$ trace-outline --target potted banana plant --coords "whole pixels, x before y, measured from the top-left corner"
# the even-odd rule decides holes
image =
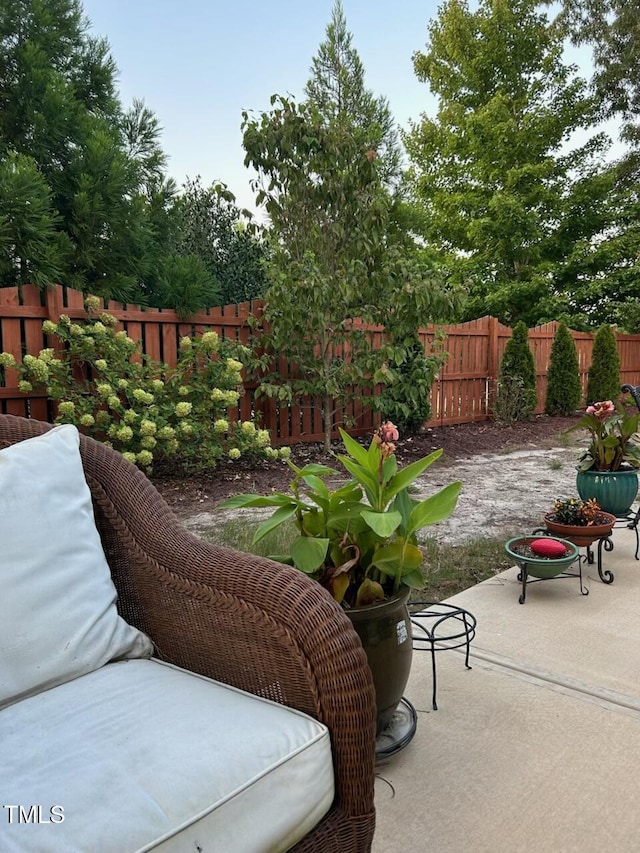
[[[289,493],[276,492],[265,496],[242,494],[224,501],[220,508],[274,508],[273,514],[259,525],[254,538],[256,542],[280,525],[293,522],[297,531],[287,555],[273,555],[275,559],[291,564],[320,583],[344,609],[362,640],[374,678],[378,712],[378,734],[386,728],[402,696],[410,671],[412,652],[411,626],[407,606],[410,588],[424,588],[423,555],[417,541],[417,532],[446,518],[454,511],[462,484],[455,481],[420,502],[410,495],[409,488],[441,454],[439,450],[402,468],[398,465],[394,443],[399,438],[396,426],[387,421],[375,432],[368,447],[362,445],[344,431],[340,430],[345,452],[336,457],[343,471],[326,465],[312,463],[300,468],[287,460],[293,474]],[[351,478],[335,489],[330,489],[325,481],[346,472]]]

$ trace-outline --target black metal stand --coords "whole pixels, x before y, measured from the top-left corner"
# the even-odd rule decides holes
[[[589,590],[583,584],[581,564],[583,559],[579,554],[577,558],[578,566],[578,574],[567,572],[562,572],[548,578],[537,578],[529,579],[528,576],[527,564],[525,562],[519,563],[520,570],[517,576],[517,580],[522,582],[522,591],[519,597],[519,603],[524,604],[526,600],[526,585],[543,581],[556,580],[566,578],[572,578],[579,577],[580,591],[582,595],[589,595]]]
[[[636,542],[635,559],[639,561],[640,543],[640,534],[639,530],[640,516],[640,506],[635,513],[630,512],[628,515],[618,518],[616,523],[622,523],[629,529],[633,530],[635,532]]]
[[[410,618],[413,628],[412,637],[414,650],[427,650],[431,652],[433,681],[432,702],[433,710],[437,710],[436,695],[437,688],[435,652],[447,649],[455,649],[466,645],[465,666],[469,669],[473,668],[469,665],[470,643],[474,638],[477,622],[475,616],[463,608],[441,602],[413,601],[409,606],[423,608],[418,612],[410,612]]]
[[[375,756],[376,761],[392,756],[408,745],[415,735],[417,724],[417,714],[414,706],[403,696],[398,706],[386,728],[376,737]]]
[[[597,551],[597,561],[596,565],[599,577],[602,582],[606,584],[611,584],[614,580],[614,574],[609,570],[603,570],[602,551],[611,552],[614,547],[613,541],[611,537],[611,532],[606,535],[598,538]],[[585,555],[579,555],[579,571],[581,594],[588,594],[588,590],[584,593],[582,581],[582,561],[584,560],[588,565],[592,565],[596,562],[593,545],[581,546],[577,548],[584,547],[586,552]],[[538,528],[532,532],[536,535],[540,534],[552,536],[557,535],[549,532],[546,528]],[[562,573],[556,577],[575,577],[570,573]]]

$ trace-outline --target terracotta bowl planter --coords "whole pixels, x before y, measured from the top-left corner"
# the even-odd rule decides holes
[[[575,526],[560,523],[551,519],[552,513],[545,514],[544,519],[545,524],[548,530],[561,538],[569,541],[579,547],[588,547],[595,541],[610,534],[616,522],[616,516],[610,513],[600,512],[600,516],[606,516],[607,520],[605,523],[587,526]]]

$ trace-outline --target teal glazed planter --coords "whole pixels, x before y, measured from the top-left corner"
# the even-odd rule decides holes
[[[638,470],[601,471],[590,469],[586,471],[578,471],[576,480],[577,490],[583,500],[594,498],[603,511],[610,513],[619,518],[625,518],[629,513],[638,491]]]

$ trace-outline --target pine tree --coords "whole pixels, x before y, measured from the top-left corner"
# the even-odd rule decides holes
[[[133,301],[148,289],[160,239],[151,217],[150,179],[158,180],[165,163],[157,144],[158,127],[151,113],[138,102],[128,114],[123,113],[115,88],[116,66],[105,40],[91,36],[79,0],[3,0],[0,6],[0,162],[8,175],[12,157],[19,155],[30,158],[44,182],[44,194],[48,197],[49,237],[48,251],[44,255],[39,241],[23,241],[21,252],[28,245],[36,253],[20,260],[24,269],[33,271],[35,281],[42,286],[53,279],[78,289]],[[0,286],[14,284],[11,251],[5,250],[0,265],[6,274],[0,276]],[[15,209],[16,217],[29,214],[24,205]],[[24,160],[20,169],[26,177]]]
[[[527,325],[521,321],[513,327],[512,336],[506,345],[499,371],[495,410],[496,418],[506,422],[527,420],[535,410],[537,402],[536,385],[536,371],[534,358],[529,347]]]
[[[556,415],[569,416],[579,407],[582,395],[576,346],[573,338],[565,324],[561,322],[556,331],[551,349],[550,360],[547,376],[547,388],[545,406],[545,413],[549,415]]]
[[[610,325],[604,324],[598,330],[595,336],[592,353],[592,362],[589,369],[586,401],[588,405],[605,400],[614,400],[620,395],[620,373],[621,365],[617,347],[616,337]]]
[[[352,126],[364,131],[369,146],[379,160],[379,173],[383,183],[390,187],[398,181],[401,168],[401,158],[397,131],[387,100],[381,96],[377,97],[365,87],[363,66],[358,54],[352,44],[352,33],[348,31],[341,0],[336,0],[332,12],[332,18],[326,30],[326,39],[319,47],[311,67],[312,75],[305,87],[305,94],[309,103],[313,105],[324,119],[330,121],[336,120],[346,127]]]

